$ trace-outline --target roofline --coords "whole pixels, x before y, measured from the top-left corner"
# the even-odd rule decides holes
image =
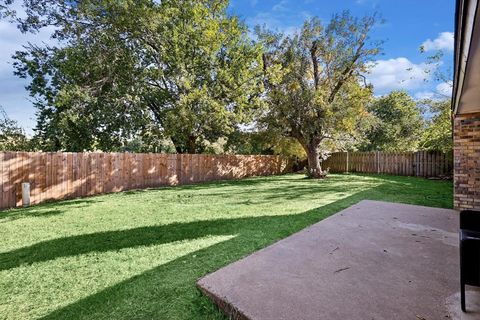
[[[458,113],[458,106],[462,92],[465,76],[466,67],[470,53],[470,46],[473,35],[473,29],[475,25],[476,15],[477,9],[479,5],[479,0],[456,0],[455,25],[454,59],[454,79],[452,99],[452,109],[455,115]],[[473,12],[473,19],[469,14]]]
[[[458,88],[459,60],[460,37],[459,34],[460,23],[461,19],[459,17],[461,13],[461,8],[463,5],[463,0],[456,0],[455,11],[454,34],[454,54],[453,58],[454,66],[453,83],[453,87],[451,101],[451,107],[453,112],[456,113],[457,106],[456,103],[457,92]]]

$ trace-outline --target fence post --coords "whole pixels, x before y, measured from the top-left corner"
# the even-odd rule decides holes
[[[346,173],[350,172],[349,171],[349,153],[347,150],[346,157]]]
[[[413,176],[417,176],[418,168],[418,155],[417,157],[418,152],[414,152],[413,154],[412,169],[412,174]]]
[[[379,160],[380,156],[379,151],[376,151],[376,155],[375,160],[376,158],[376,164],[377,174],[380,174],[380,158]]]

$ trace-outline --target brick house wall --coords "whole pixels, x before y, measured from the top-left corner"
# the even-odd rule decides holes
[[[454,206],[456,210],[473,209],[480,209],[480,113],[465,114],[456,115],[454,122]]]

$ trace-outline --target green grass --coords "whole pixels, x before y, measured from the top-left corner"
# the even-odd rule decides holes
[[[304,179],[302,175],[292,175],[246,179],[241,181],[223,182],[115,194],[42,205],[34,207],[0,212],[0,318],[11,319],[43,318],[49,319],[223,319],[221,314],[195,287],[196,280],[202,276],[325,218],[363,199],[371,199],[450,208],[452,204],[452,183],[444,181],[432,181],[418,178],[363,175],[333,175],[322,181]]]

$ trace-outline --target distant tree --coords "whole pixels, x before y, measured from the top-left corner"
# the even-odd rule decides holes
[[[24,131],[18,124],[15,120],[11,120],[8,116],[4,109],[0,105],[0,151],[29,151],[31,147],[30,142],[26,135]]]
[[[144,153],[175,153],[175,148],[171,140],[159,138],[155,135],[149,136],[150,135],[144,136],[141,135],[125,141],[123,145],[117,149],[112,151],[121,152]]]
[[[425,125],[421,110],[413,98],[403,91],[393,91],[389,94],[381,97],[377,99],[369,105],[368,110],[375,118],[372,127],[367,133],[367,142],[360,147],[360,150],[367,151],[395,151],[397,152],[417,150]]]
[[[369,62],[380,52],[380,42],[370,42],[369,34],[378,20],[376,14],[359,19],[352,16],[347,12],[335,16],[325,27],[317,17],[307,21],[300,32],[292,36],[287,36],[268,31],[257,26],[257,37],[264,47],[263,64],[266,77],[265,82],[268,89],[268,102],[269,108],[263,122],[268,128],[279,131],[282,135],[296,139],[303,147],[308,157],[308,177],[319,178],[326,176],[320,165],[320,147],[325,140],[336,140],[348,135],[355,136],[360,122],[368,115],[365,106],[372,97],[372,87],[362,84],[362,74],[368,71]]]
[[[238,154],[265,154],[270,155],[274,153],[271,135],[270,133],[262,130],[249,131],[241,130],[236,130],[229,135],[225,146],[225,150],[229,153]]]
[[[442,84],[443,90],[438,90],[432,94],[431,99],[425,99],[419,103],[423,105],[428,116],[427,127],[422,137],[420,144],[420,149],[435,151],[449,152],[453,149],[452,122],[451,97],[451,92],[453,88],[453,71],[449,64],[445,64],[443,60],[445,53],[443,50],[437,50],[426,57],[426,67],[424,71],[426,75],[425,80],[427,81],[431,79]],[[421,46],[420,51],[422,54],[426,52],[425,48]]]
[[[452,124],[452,116],[451,103],[450,99],[445,99],[441,100],[426,100],[422,102],[427,108],[430,118],[427,122],[427,126],[422,136],[419,146],[420,149],[425,150],[448,152],[452,151],[453,147]]]
[[[27,45],[23,51],[16,53],[16,75],[32,79],[28,87],[38,109],[37,137],[45,150],[115,150],[150,128],[158,137],[171,139],[177,152],[201,153],[209,143],[229,133],[241,123],[248,122],[261,103],[261,47],[253,45],[247,33],[248,29],[238,18],[227,13],[228,0],[150,0],[128,1],[106,0],[102,1],[24,0],[27,14],[26,18],[17,18],[20,28],[26,32],[35,32],[46,26],[54,26],[53,38],[59,40],[57,45]]]

